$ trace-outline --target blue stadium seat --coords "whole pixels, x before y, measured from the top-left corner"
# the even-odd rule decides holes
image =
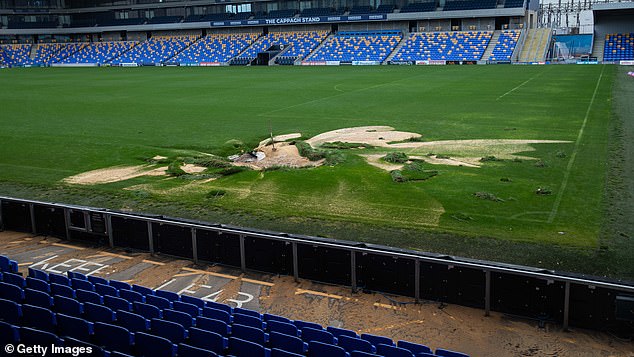
[[[417,357],[436,357],[438,356],[432,353],[429,353],[421,352],[414,355]]]
[[[349,357],[348,353],[342,348],[337,346],[316,341],[310,341],[309,344],[309,349],[308,356],[313,357],[320,357],[324,356],[333,357]]]
[[[95,304],[88,302],[83,303],[84,311],[84,315],[86,319],[93,322],[97,322],[112,323],[115,319],[115,313],[108,307]]]
[[[145,298],[141,293],[131,290],[120,289],[119,292],[121,298],[125,299],[131,303],[137,302],[144,303],[145,303]]]
[[[118,290],[114,287],[107,285],[97,283],[93,285],[95,286],[95,291],[100,295],[104,296],[108,295],[109,296],[118,297],[119,295]]]
[[[153,305],[137,302],[133,303],[134,312],[144,317],[149,320],[156,318],[162,318],[161,309]]]
[[[2,281],[9,284],[14,285],[21,288],[26,288],[26,283],[25,278],[24,278],[20,275],[14,273],[4,272],[3,275]]]
[[[66,286],[70,287],[71,283],[70,279],[66,276],[51,273],[50,275],[49,273],[49,282],[52,284],[57,284]]]
[[[292,324],[294,322],[293,321],[287,318],[277,315],[266,313],[263,316],[264,321],[268,322],[271,321],[276,321],[288,323]]]
[[[262,320],[256,317],[245,315],[238,313],[237,309],[236,309],[234,314],[233,315],[233,323],[252,327],[260,329],[264,329],[266,328],[266,324],[262,322]]]
[[[70,271],[70,270],[66,272],[69,279],[71,279],[71,285],[72,283],[72,279],[84,280],[87,281],[87,276],[83,274],[76,272]]]
[[[196,347],[181,343],[178,346],[178,356],[197,357],[215,357],[219,355],[211,351]]]
[[[267,324],[267,328],[270,332],[274,332],[273,331],[293,336],[300,336],[299,329],[295,325],[288,323],[275,320],[270,320]]]
[[[303,321],[301,320],[296,320],[292,322],[294,323],[293,324],[301,330],[306,327],[315,329],[320,330],[324,329],[323,328],[322,326],[316,323]]]
[[[111,353],[106,352],[100,347],[91,343],[85,341],[70,337],[66,336],[64,339],[64,347],[90,347],[93,352],[89,355],[92,357],[113,357],[117,356],[116,351]],[[127,356],[126,354],[122,356]]]
[[[352,337],[345,335],[340,335],[338,339],[338,345],[348,352],[357,351],[361,351],[371,353],[376,353],[376,348],[369,342],[365,340],[358,338]]]
[[[191,304],[196,305],[198,308],[203,309],[206,305],[205,301],[199,298],[191,296],[185,295],[181,295],[180,297],[180,301]]]
[[[173,309],[179,311],[189,314],[192,318],[194,318],[200,315],[200,310],[198,306],[193,304],[180,301],[174,301],[172,304]]]
[[[233,311],[234,314],[238,314],[245,315],[257,318],[261,320],[262,320],[262,315],[258,312],[250,309],[240,308],[234,308]]]
[[[435,353],[437,356],[446,357],[469,357],[469,355],[462,353],[449,350],[440,348],[436,349]]]
[[[306,327],[301,330],[301,337],[305,342],[316,341],[329,344],[337,345],[337,340],[331,333],[324,330],[312,329],[314,328]]]
[[[23,289],[14,285],[8,284],[0,281],[0,299],[4,299],[13,301],[19,303],[23,302],[24,298],[24,294]]]
[[[51,309],[53,305],[53,299],[46,293],[28,288],[24,289],[25,299],[24,303],[29,304],[35,306],[42,307],[47,309]]]
[[[106,295],[103,297],[104,301],[104,305],[112,309],[113,311],[120,310],[131,312],[132,310],[132,304],[126,300],[121,298],[109,295]]]
[[[75,278],[71,278],[71,284],[74,289],[80,289],[88,291],[95,291],[94,285],[89,281]]]
[[[228,324],[232,323],[232,319],[231,315],[227,312],[222,310],[217,309],[208,307],[205,307],[202,312],[202,315],[205,317],[223,321],[224,322]]]
[[[55,283],[51,283],[50,285],[51,289],[51,294],[56,295],[64,296],[70,298],[76,298],[75,293],[75,291],[68,285],[64,285]],[[51,277],[53,276],[52,274]]]
[[[0,344],[4,346],[4,345],[9,344],[14,344],[18,342],[20,338],[19,333],[19,327],[13,325],[7,322],[0,321]]]
[[[164,298],[172,302],[176,301],[180,301],[180,297],[177,293],[164,290],[156,290],[155,293],[156,296]]]
[[[41,291],[45,293],[50,294],[50,286],[48,282],[40,279],[29,276],[29,277],[26,278],[27,287],[36,290]]]
[[[174,357],[177,353],[177,346],[167,339],[162,337],[152,335],[147,333],[140,332],[135,334],[135,349],[138,356],[151,357]]]
[[[185,328],[181,325],[177,323],[169,321],[158,319],[151,319],[151,333],[157,336],[163,337],[168,339],[173,343],[177,344],[182,342],[186,339],[187,335]]]
[[[63,346],[63,341],[53,333],[32,328],[26,327],[20,327],[20,342],[27,345],[42,345],[49,346],[54,345],[59,346]]]
[[[127,329],[132,332],[138,332],[136,331],[147,332],[150,328],[150,321],[140,315],[122,310],[119,310],[116,312],[117,324]]]
[[[223,355],[228,346],[228,340],[220,334],[198,328],[193,327],[189,329],[189,344],[196,347],[212,351],[218,354]]]
[[[146,295],[146,303],[157,307],[162,310],[168,308],[172,308],[172,303],[167,299],[159,296],[151,295]]]
[[[57,334],[62,337],[68,336],[84,341],[90,341],[91,337],[94,332],[93,325],[94,324],[81,318],[71,316],[59,313],[56,314],[57,322]]]
[[[284,334],[276,332],[271,332],[269,335],[269,345],[273,348],[277,348],[282,350],[304,355],[308,348],[308,344],[303,341],[298,337]]]
[[[91,275],[87,277],[88,281],[92,282],[90,283],[96,284],[109,285],[109,281],[108,280],[101,277]]]
[[[164,309],[162,313],[163,313],[163,319],[168,321],[175,322],[181,325],[186,329],[194,325],[194,319],[188,313],[171,309]],[[175,304],[179,302],[175,302],[174,306]]]
[[[265,345],[268,339],[268,335],[260,329],[255,328],[237,324],[232,325],[231,336],[244,340],[260,344],[261,345]]]
[[[21,305],[22,311],[22,325],[35,328],[41,330],[54,332],[56,328],[56,319],[55,315],[52,311],[48,309],[26,304]]]
[[[125,353],[131,353],[131,348],[134,342],[133,334],[123,327],[101,322],[96,322],[94,325],[94,338],[97,344],[104,347],[104,349],[111,351],[117,351]]]
[[[393,346],[394,344],[392,340],[386,337],[369,334],[363,334],[362,333],[361,338],[368,341],[374,345],[375,347],[379,344],[385,344],[383,345]]]
[[[265,348],[261,345],[256,343],[240,339],[241,338],[231,337],[229,340],[229,355],[237,357],[270,357],[270,350]]]
[[[18,266],[17,262],[12,260],[5,256],[0,256],[0,272],[18,273]]]
[[[376,346],[378,354],[387,357],[414,357],[414,354],[407,349],[401,348],[391,345],[381,344],[377,344]]]
[[[231,306],[215,302],[210,301],[206,301],[206,307],[224,311],[231,315],[233,314],[233,309]]]
[[[49,282],[49,277],[48,273],[44,272],[44,271],[33,268],[28,268],[28,276],[34,278],[39,279],[44,281]]]
[[[144,296],[150,295],[154,295],[154,290],[153,290],[149,288],[138,285],[132,285],[132,290],[141,294]]]
[[[81,302],[84,303],[88,302],[100,305],[103,304],[103,297],[99,294],[95,292],[83,290],[81,289],[77,289],[76,292],[76,299]]]
[[[302,354],[298,354],[283,350],[276,348],[272,348],[271,351],[271,357],[300,357],[305,356]]]
[[[198,317],[196,320],[196,327],[207,331],[214,332],[226,337],[231,333],[231,328],[228,324],[223,321],[205,317]]]
[[[349,353],[350,355],[350,357],[384,357],[377,354],[370,353],[361,351],[353,351]]]
[[[83,304],[77,300],[58,295],[54,295],[53,298],[54,304],[54,308],[55,312],[75,317],[82,317],[84,312]]]
[[[118,290],[132,290],[132,286],[130,284],[123,282],[115,280],[110,280],[109,282],[109,286],[111,286],[117,289]]]
[[[325,329],[336,337],[343,336],[347,336],[355,338],[359,338],[359,336],[356,332],[349,330],[346,329],[329,326]]]
[[[5,299],[0,299],[0,320],[2,320],[11,323],[18,324],[22,316],[22,312],[21,305],[14,301]]]
[[[424,345],[418,344],[415,343],[402,340],[398,340],[397,345],[398,347],[406,349],[416,355],[420,353],[428,353],[433,354],[433,351],[428,347]]]

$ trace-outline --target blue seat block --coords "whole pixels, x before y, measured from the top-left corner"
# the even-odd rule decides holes
[[[271,351],[271,357],[302,357],[305,355],[301,354],[298,354],[283,350],[276,348],[272,348]]]
[[[308,344],[306,343],[298,337],[284,334],[276,332],[271,332],[269,335],[269,343],[272,348],[277,348],[286,351],[300,354],[304,354],[308,348]]]
[[[265,313],[263,316],[264,321],[268,322],[271,321],[276,321],[288,323],[292,324],[294,322],[293,321],[287,318],[273,314]]]
[[[303,321],[301,320],[297,320],[293,321],[293,324],[301,330],[306,327],[319,330],[323,330],[323,327],[320,325],[316,323]]]
[[[215,357],[219,355],[211,351],[181,343],[178,346],[178,356],[197,357]]]
[[[132,304],[126,300],[121,298],[109,295],[106,295],[103,297],[104,301],[104,305],[110,308],[115,311],[120,310],[131,312],[132,310]]]
[[[469,355],[459,352],[449,350],[440,348],[436,349],[435,353],[437,356],[446,357],[469,357]]]
[[[353,351],[349,353],[350,355],[350,357],[384,357],[376,354],[360,351]]]
[[[157,307],[162,310],[172,308],[172,302],[167,299],[159,296],[151,295],[146,295],[146,303]]]
[[[150,295],[154,295],[154,290],[151,289],[143,286],[137,285],[132,285],[132,290],[141,294],[144,296]]]
[[[232,323],[232,319],[231,315],[227,312],[226,311],[213,308],[209,307],[205,307],[202,311],[202,315],[205,317],[211,318],[213,319],[220,320],[228,324]]]
[[[88,281],[92,282],[90,283],[96,284],[109,285],[109,281],[108,280],[101,277],[91,275],[87,277]]]
[[[270,357],[270,351],[259,344],[234,337],[230,337],[229,340],[229,355],[237,357]]]
[[[233,309],[232,307],[228,305],[210,301],[206,301],[206,305],[207,307],[215,309],[224,311],[231,315],[233,314]]]
[[[157,319],[151,319],[151,333],[157,336],[163,337],[169,340],[173,343],[177,344],[182,342],[186,339],[187,335],[185,328],[181,325],[177,323],[169,321]]]
[[[51,310],[44,308],[27,304],[23,304],[22,307],[22,324],[28,327],[32,327],[36,329],[41,330],[53,332],[56,330],[56,319],[55,315]]]
[[[17,343],[20,339],[19,331],[19,327],[13,325],[8,322],[0,321],[0,344],[3,345],[9,344],[13,344]]]
[[[323,356],[334,357],[348,357],[348,353],[342,348],[337,346],[316,341],[309,342],[309,347],[308,356],[313,357],[319,357]]]
[[[162,314],[161,309],[153,305],[137,302],[133,302],[133,308],[134,312],[144,317],[149,320],[156,318],[162,318]]]
[[[368,341],[358,338],[348,336],[344,335],[340,335],[338,339],[338,346],[344,348],[347,352],[351,352],[356,350],[359,351],[371,353],[376,353],[376,348]]]
[[[268,331],[273,332],[273,331],[293,336],[300,336],[299,329],[293,324],[288,323],[275,320],[269,320],[267,323],[267,327]]]
[[[337,340],[331,333],[324,330],[320,330],[306,327],[301,330],[301,337],[305,342],[316,341],[328,344],[337,345]]]
[[[2,281],[9,284],[14,285],[21,288],[25,288],[27,286],[25,278],[24,278],[20,275],[14,273],[4,272],[3,275]]]
[[[377,344],[376,346],[378,354],[387,357],[415,357],[409,350],[391,345],[381,344]]]
[[[87,280],[87,276],[83,274],[76,272],[70,271],[68,271],[66,272],[69,279],[71,279],[71,285],[72,283],[72,279],[85,280],[85,281]]]
[[[132,290],[132,286],[130,284],[123,282],[115,280],[110,280],[109,282],[109,286],[111,286],[117,289],[118,290]]]
[[[113,323],[115,319],[115,313],[109,308],[105,306],[95,304],[87,302],[83,304],[84,310],[84,316],[88,321],[96,322]]]
[[[231,328],[228,324],[223,321],[204,317],[198,317],[196,320],[196,327],[207,331],[214,332],[226,337],[231,333]]]
[[[260,329],[265,329],[266,325],[267,324],[263,323],[261,319],[252,316],[239,314],[237,310],[233,315],[233,323],[257,328]]]
[[[63,341],[53,333],[32,328],[26,327],[20,327],[20,342],[24,344],[31,345],[36,345],[34,344],[42,345],[51,346],[49,345],[63,346]]]
[[[194,318],[200,315],[200,311],[199,307],[193,304],[180,301],[174,301],[172,304],[174,310],[184,312],[188,314],[193,318]]]
[[[76,298],[75,291],[75,290],[68,285],[64,285],[51,282],[50,286],[51,288],[51,294],[53,295],[57,295],[64,296],[70,298]],[[51,277],[53,276],[52,274]]]
[[[40,291],[28,288],[24,289],[25,299],[24,303],[27,304],[42,307],[47,309],[51,309],[53,305],[53,298],[50,297],[50,295]]]
[[[169,321],[175,322],[181,325],[186,329],[194,325],[194,319],[189,314],[184,312],[171,309],[163,309],[163,319]],[[177,302],[173,303],[176,304]]]
[[[100,295],[104,296],[108,295],[110,296],[117,297],[119,296],[118,289],[115,289],[117,288],[111,286],[98,283],[96,283],[95,285],[94,283],[95,289],[95,291]]]
[[[99,305],[103,304],[103,299],[101,295],[95,292],[79,289],[78,289],[74,292],[76,292],[76,299],[81,302],[84,303],[88,302]]]
[[[67,276],[56,274],[51,273],[50,275],[49,273],[49,281],[52,285],[53,283],[57,284],[71,287],[71,282],[69,278]]]
[[[193,327],[189,329],[189,344],[196,347],[212,351],[218,354],[224,354],[228,346],[228,340],[220,334],[198,328]]]
[[[62,337],[68,336],[74,338],[84,341],[90,341],[91,337],[94,334],[93,323],[80,318],[59,313],[56,314],[57,322],[57,334]]]
[[[177,346],[167,339],[159,336],[155,336],[147,333],[139,332],[135,334],[135,346],[136,354],[140,356],[157,357],[174,357],[177,353]]]
[[[123,327],[101,322],[96,322],[94,325],[94,338],[97,344],[104,347],[104,349],[111,351],[117,351],[125,353],[131,353],[131,348],[134,342],[133,335],[130,331]]]
[[[196,305],[198,308],[203,309],[206,305],[205,301],[199,298],[192,296],[185,295],[181,295],[180,297],[180,301],[187,303]]]
[[[78,279],[76,278],[72,278],[71,280],[71,284],[74,289],[80,289],[88,291],[95,291],[94,284],[87,280]]]
[[[33,268],[28,268],[28,276],[48,282],[49,282],[49,274],[41,270],[40,270]]]
[[[22,316],[22,310],[21,305],[13,301],[4,299],[0,299],[0,320],[10,323],[14,324],[18,324]]]
[[[262,320],[262,315],[258,312],[254,310],[242,308],[234,308],[233,311],[234,314],[238,313],[239,314],[250,316],[257,318],[261,320]]]
[[[244,340],[260,344],[261,345],[265,345],[268,339],[268,335],[263,330],[247,326],[237,324],[233,324],[232,329],[231,336]]]
[[[408,350],[414,354],[422,353],[426,353],[433,354],[433,351],[427,346],[406,341],[402,340],[397,341],[397,346]]]
[[[24,302],[24,294],[23,289],[17,286],[2,282],[0,282],[0,299],[4,299],[20,303]]]
[[[355,332],[350,330],[329,326],[328,326],[326,330],[331,333],[336,337],[343,336],[347,336],[355,338],[359,338],[359,335]]]
[[[145,303],[145,298],[141,293],[131,290],[120,289],[119,291],[120,297],[132,303],[136,302]]]
[[[362,333],[361,338],[368,341],[374,345],[375,347],[379,344],[385,344],[383,345],[393,346],[394,344],[392,340],[386,337],[369,334],[363,334]]]
[[[50,286],[48,282],[40,279],[29,276],[29,277],[26,278],[26,283],[28,288],[44,292],[45,293],[50,294],[51,290],[50,291]]]
[[[164,290],[156,290],[155,293],[156,296],[162,297],[172,302],[176,301],[180,301],[180,297],[177,293]]]
[[[127,329],[132,332],[138,332],[136,331],[147,332],[150,328],[150,321],[138,314],[133,313],[121,310],[116,311],[117,324]]]

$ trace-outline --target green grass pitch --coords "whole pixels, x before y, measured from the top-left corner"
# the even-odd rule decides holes
[[[613,82],[616,70],[614,66],[481,66],[397,67],[243,68],[135,68],[13,69],[0,71],[0,194],[156,212],[243,224],[259,227],[357,240],[369,241],[415,249],[439,249],[454,253],[540,265],[539,250],[533,250],[531,260],[504,257],[523,255],[515,250],[533,247],[585,254],[597,250],[604,210],[603,203]],[[515,154],[523,159],[485,162],[478,168],[425,164],[426,168],[437,170],[439,174],[425,181],[394,183],[389,172],[372,166],[358,155],[362,150],[341,150],[342,163],[307,169],[286,169],[262,172],[246,171],[203,184],[182,178],[147,177],[94,186],[77,186],[61,183],[64,178],[86,171],[118,165],[138,165],[154,155],[174,157],[200,152],[230,155],[229,141],[238,140],[253,148],[268,135],[270,124],[275,134],[299,132],[306,138],[334,129],[382,124],[423,135],[423,140],[502,139],[562,140],[570,143],[528,145]],[[467,148],[448,148],[439,154],[457,157],[484,154]],[[502,201],[483,200],[473,195],[483,191],[499,197]],[[551,195],[536,195],[539,186],[552,190]],[[224,190],[224,197],[209,197],[209,191]],[[557,255],[546,264],[555,265],[562,259]],[[351,227],[362,227],[356,237]],[[428,154],[423,149],[408,154]]]

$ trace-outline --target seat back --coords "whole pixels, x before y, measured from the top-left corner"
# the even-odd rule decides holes
[[[463,353],[445,349],[439,348],[437,349],[436,349],[435,353],[437,356],[448,357],[469,357],[468,355]]]
[[[176,301],[180,301],[180,297],[177,293],[164,290],[156,290],[155,293],[156,296],[162,297],[172,302]]]
[[[109,282],[109,286],[111,286],[117,289],[118,290],[132,290],[132,286],[130,284],[123,282],[115,280],[110,280]]]
[[[4,345],[9,344],[13,344],[17,343],[20,339],[19,331],[19,327],[13,325],[9,323],[4,321],[0,321],[0,344]]]
[[[121,298],[125,299],[131,303],[138,302],[145,303],[145,298],[141,293],[131,290],[120,289],[119,292]]]
[[[9,323],[18,324],[22,316],[22,310],[20,305],[14,301],[5,299],[0,299],[0,320],[4,320],[4,321]]]
[[[191,304],[196,305],[198,308],[203,309],[206,305],[205,301],[199,298],[192,296],[185,295],[181,295],[180,297],[180,301]]]
[[[219,355],[211,351],[200,348],[185,344],[182,343],[178,345],[178,356],[197,357],[215,357]]]
[[[109,281],[101,277],[91,275],[87,277],[88,281],[89,281],[94,284],[98,284],[107,285],[109,284]]]
[[[376,351],[375,347],[369,342],[365,340],[344,335],[340,335],[338,339],[338,346],[344,348],[347,352],[351,352],[356,350],[371,353],[375,353]]]
[[[273,331],[293,336],[299,336],[299,329],[295,325],[288,323],[275,320],[271,320],[267,322],[267,328],[270,332],[274,332]]]
[[[88,291],[95,291],[95,289],[94,284],[87,280],[79,279],[75,278],[71,278],[71,284],[74,289],[80,289]]]
[[[103,297],[104,301],[104,305],[110,308],[115,311],[117,310],[121,310],[131,312],[132,310],[132,304],[126,300],[121,298],[109,295],[106,295]]]
[[[305,354],[308,345],[302,341],[299,337],[287,335],[281,333],[275,332],[271,332],[269,335],[269,343],[272,348],[278,348],[287,351],[300,354]]]
[[[63,344],[62,340],[53,333],[32,328],[26,327],[20,327],[20,342],[27,345],[44,345],[49,346],[51,345],[62,346]]]
[[[67,336],[71,337],[76,338],[83,341],[89,341],[94,331],[93,327],[93,323],[80,318],[59,313],[56,314],[57,324],[57,329],[58,335],[62,337]]]
[[[214,332],[226,337],[230,334],[231,330],[229,325],[223,321],[205,317],[198,317],[196,320],[196,327],[207,331]]]
[[[118,310],[116,313],[117,320],[117,324],[127,329],[132,332],[142,331],[143,332],[147,331],[150,327],[150,323],[147,319],[140,315],[122,310]]]
[[[239,324],[256,328],[261,329],[263,329],[265,326],[261,319],[252,316],[240,314],[237,310],[233,315],[233,323],[235,324]]]
[[[189,329],[189,344],[196,347],[201,348],[212,351],[218,354],[224,354],[227,347],[228,343],[227,339],[220,334],[193,327]]]
[[[25,288],[27,286],[26,283],[25,279],[20,275],[14,273],[4,272],[2,276],[2,281],[9,284],[14,285],[21,288]]]
[[[347,336],[355,338],[359,338],[359,335],[355,332],[350,330],[329,326],[328,326],[326,330],[331,333],[336,337],[343,336]]]
[[[133,308],[134,312],[144,317],[149,320],[153,318],[162,318],[162,314],[160,309],[153,305],[137,302],[133,302]]]
[[[270,354],[262,345],[252,342],[240,339],[241,338],[231,337],[229,340],[229,354],[236,357],[266,357]]]
[[[28,288],[24,289],[25,299],[24,303],[45,308],[51,309],[53,305],[53,299],[47,294],[43,292],[33,289]]]
[[[174,357],[177,352],[177,347],[169,340],[163,337],[157,336],[141,332],[135,333],[136,350],[137,354],[142,356],[163,357]]]
[[[50,281],[48,282],[71,287],[71,283],[70,279],[66,276],[57,274],[50,273],[49,276],[49,280]]]
[[[427,346],[410,342],[402,340],[397,341],[397,346],[408,350],[414,354],[422,353],[426,353],[433,354],[433,351]]]
[[[193,318],[194,318],[200,315],[200,310],[198,306],[190,303],[179,301],[174,301],[172,304],[174,310],[180,311],[188,314]]]
[[[169,321],[157,319],[151,319],[151,330],[152,334],[166,338],[176,344],[180,343],[184,341],[186,337],[186,333],[185,328],[181,325],[177,323]]]
[[[223,310],[221,310],[209,307],[205,307],[202,311],[202,315],[205,317],[211,318],[213,319],[220,320],[228,324],[232,323],[232,318],[230,314]]]
[[[83,303],[88,302],[100,305],[103,304],[103,300],[102,296],[95,292],[81,289],[78,289],[74,292],[76,292],[76,299],[81,302]]]
[[[0,299],[4,299],[12,301],[19,303],[23,302],[24,298],[24,294],[23,289],[17,286],[2,282],[0,282]]]
[[[94,304],[89,302],[85,302],[83,306],[84,306],[84,315],[86,319],[93,322],[97,322],[112,323],[115,319],[115,313],[109,308],[105,306]]]
[[[27,287],[36,290],[44,292],[48,294],[50,294],[50,286],[48,282],[41,279],[40,279],[30,276],[26,278],[26,283]]]
[[[235,337],[244,340],[256,343],[263,345],[267,342],[267,335],[260,329],[255,328],[237,324],[233,324],[231,333],[232,337]]]
[[[307,327],[302,329],[301,336],[302,340],[306,342],[315,341],[322,342],[328,344],[336,344],[337,341],[331,333],[324,330],[319,330]]]
[[[309,356],[317,356],[340,357],[347,357],[347,353],[343,348],[336,346],[316,341],[310,341],[309,344]]]
[[[123,352],[124,353],[130,353],[133,342],[133,336],[127,329],[123,327],[101,322],[94,323],[95,339],[100,346],[104,346],[106,350]]]
[[[163,309],[163,319],[169,321],[175,322],[181,325],[186,329],[190,328],[194,323],[194,319],[187,313],[170,309]],[[173,303],[176,304],[177,302]]]
[[[56,295],[64,296],[70,298],[76,298],[75,291],[69,285],[65,285],[51,282],[50,286],[51,288],[51,294]],[[52,274],[51,277],[53,276]]]
[[[118,297],[119,295],[118,290],[114,287],[111,286],[98,283],[94,283],[95,289],[95,291],[100,295],[104,296],[109,295],[109,296]]]
[[[22,324],[26,326],[35,328],[41,330],[54,332],[56,328],[56,321],[55,314],[51,310],[44,308],[27,304],[23,304],[22,307]]]
[[[368,341],[375,346],[379,344],[385,344],[383,345],[393,346],[394,344],[392,340],[386,337],[369,334],[363,334],[362,333],[361,338]]]
[[[146,295],[146,303],[157,307],[162,310],[167,308],[171,308],[172,307],[172,303],[167,299],[159,296],[151,295]]]

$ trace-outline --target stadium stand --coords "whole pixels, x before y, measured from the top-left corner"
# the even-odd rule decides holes
[[[59,61],[59,63],[66,64],[71,64],[75,63],[82,64],[100,64],[107,63],[111,60],[119,56],[123,53],[135,47],[139,43],[135,41],[110,41],[108,42],[96,42],[88,44],[78,51],[70,56]]]
[[[305,17],[318,16],[326,16],[333,15],[336,11],[332,8],[308,8],[303,10],[302,9],[301,15]]]
[[[76,52],[85,46],[85,43],[42,43],[33,45],[33,49],[31,55],[31,64],[44,65],[49,65],[60,61]]]
[[[360,61],[372,61],[381,62],[385,60],[398,44],[402,38],[402,32],[393,30],[384,30],[382,31],[354,32],[340,32],[336,35],[328,38],[327,42],[315,53],[308,59],[312,61],[339,61],[343,62]]]
[[[2,57],[2,61],[9,67],[17,66],[21,66],[30,64],[30,60],[29,55],[31,50],[32,44],[13,44],[11,45],[0,45],[0,56]]]
[[[396,61],[435,60],[460,61],[475,61],[480,60],[492,36],[492,32],[486,32],[471,31],[467,32],[446,32],[424,33],[412,33],[400,49],[391,60]]]
[[[297,14],[297,10],[293,9],[287,9],[285,10],[274,10],[270,11],[267,15],[264,16],[264,18],[288,18],[293,17]]]
[[[172,23],[176,23],[180,22],[182,18],[178,16],[158,16],[148,19],[147,22],[149,24],[157,24]]]
[[[327,31],[298,31],[296,32],[273,32],[261,37],[241,54],[238,60],[244,59],[248,59],[249,63],[260,52],[265,51],[273,45],[278,45],[291,46],[283,55],[280,59],[282,63],[287,63],[292,64],[297,58],[301,59],[313,50],[327,37]]]
[[[143,64],[158,64],[166,62],[189,46],[198,39],[194,36],[155,36],[143,42],[137,46],[111,61],[112,64],[133,63],[140,65]]]
[[[445,11],[466,10],[487,9],[491,9],[495,8],[497,4],[497,0],[448,0],[445,4],[443,10]]]
[[[410,3],[404,6],[400,11],[401,13],[420,12],[426,12],[435,11],[436,9],[436,2],[434,1],[425,1],[427,2],[411,3]]]
[[[504,7],[507,8],[512,8],[523,7],[525,1],[523,0],[506,0],[504,4]]]
[[[510,61],[513,53],[517,44],[521,32],[518,30],[506,30],[501,33],[495,46],[491,54],[488,59],[492,61]]]
[[[364,14],[368,14],[372,12],[372,7],[368,5],[364,5],[366,6],[356,6],[350,9],[349,14],[352,15]]]
[[[331,327],[325,329],[319,324],[299,320],[293,321],[280,316],[240,308],[161,290],[154,290],[113,280],[105,280],[106,284],[95,283],[112,288],[102,291],[111,295],[95,294],[108,303],[104,306],[78,300],[82,290],[76,287],[94,283],[80,273],[70,273],[66,276],[30,269],[26,279],[17,273],[17,262],[0,255],[0,340],[6,343],[49,344],[92,347],[94,355],[175,356],[342,356],[347,357],[360,355],[381,356],[428,356],[469,357],[465,354],[439,348],[434,353],[425,345],[404,341],[394,342],[386,337],[367,334],[358,335],[353,331]],[[77,298],[66,298],[55,295],[55,284],[69,289]],[[68,302],[74,302],[84,313],[68,314]],[[164,300],[163,307],[148,305],[156,298]],[[131,310],[132,302],[122,297],[135,300]],[[39,285],[40,291],[31,288]],[[227,321],[215,320],[214,316]],[[42,290],[51,291],[51,296]]]
[[[606,40],[604,46],[604,61],[634,60],[634,33],[626,33],[620,34],[610,34],[606,35]]]
[[[218,63],[226,63],[241,52],[258,38],[258,35],[254,33],[238,33],[236,34],[216,34],[208,35],[187,48],[172,59],[171,62],[183,64]]]

